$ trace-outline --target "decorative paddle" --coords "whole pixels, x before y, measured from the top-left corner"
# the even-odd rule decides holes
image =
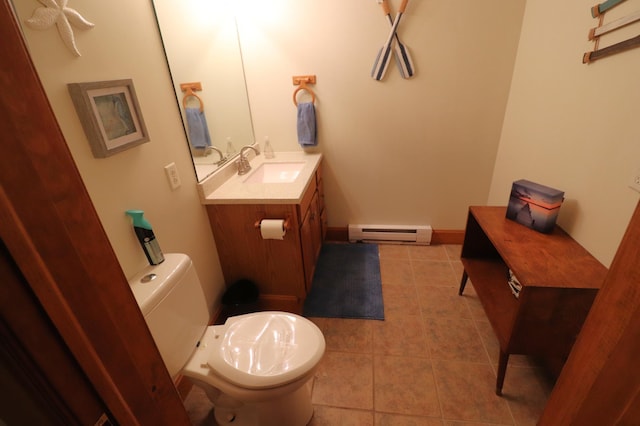
[[[391,46],[402,15],[409,0],[402,0],[400,8],[391,28],[389,36],[387,40],[378,53],[372,69],[371,76],[376,80],[381,80],[383,79],[387,69],[391,55]]]
[[[407,48],[400,40],[396,31],[395,35],[394,54],[401,76],[406,79],[411,78],[414,74],[414,70],[413,63]],[[392,18],[388,0],[382,0],[382,8],[391,26],[393,27],[394,19]]]
[[[592,17],[596,18],[597,17],[603,13],[617,5],[626,0],[607,0],[605,1],[592,7],[591,11]]]
[[[589,40],[592,40],[599,36],[607,33],[624,26],[640,20],[640,11],[637,11],[629,15],[606,24],[599,27],[592,28],[589,32]]]
[[[590,52],[585,53],[583,56],[583,63],[586,64],[605,57],[631,49],[636,47],[640,47],[640,35],[632,38],[612,45],[607,47]]]

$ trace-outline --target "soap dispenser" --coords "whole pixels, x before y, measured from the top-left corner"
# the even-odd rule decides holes
[[[265,136],[263,151],[266,159],[272,159],[276,156],[275,155],[273,148],[270,143],[269,137]]]
[[[137,238],[148,260],[151,265],[157,265],[161,263],[165,260],[157,240],[152,229],[151,225],[143,216],[144,212],[141,210],[127,210],[126,214],[132,217],[133,221],[133,227]]]

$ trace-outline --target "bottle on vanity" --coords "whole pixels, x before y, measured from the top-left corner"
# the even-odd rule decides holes
[[[266,159],[272,159],[276,156],[275,155],[273,148],[271,144],[268,136],[265,136],[263,149],[264,155]]]

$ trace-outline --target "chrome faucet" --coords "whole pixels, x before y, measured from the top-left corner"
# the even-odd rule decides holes
[[[227,157],[225,156],[221,150],[213,146],[208,146],[207,149],[207,153],[204,155],[209,155],[211,151],[215,151],[219,156],[220,160],[214,164],[218,165],[218,166],[223,164],[227,161]]]
[[[256,156],[260,155],[260,150],[255,147],[249,145],[242,147],[240,151],[239,158],[236,162],[238,167],[238,175],[243,175],[247,173],[251,170],[251,166],[249,162],[244,153],[246,149],[251,149],[255,152]]]

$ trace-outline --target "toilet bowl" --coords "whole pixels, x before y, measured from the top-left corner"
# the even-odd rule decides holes
[[[260,312],[231,317],[222,325],[208,326],[209,314],[203,291],[190,258],[183,254],[166,254],[164,263],[146,268],[130,280],[131,287],[166,366],[173,379],[182,374],[203,389],[214,406],[216,421],[222,425],[258,425],[299,426],[306,425],[312,417],[311,391],[314,373],[325,351],[324,337],[316,325],[301,316],[284,312]]]

